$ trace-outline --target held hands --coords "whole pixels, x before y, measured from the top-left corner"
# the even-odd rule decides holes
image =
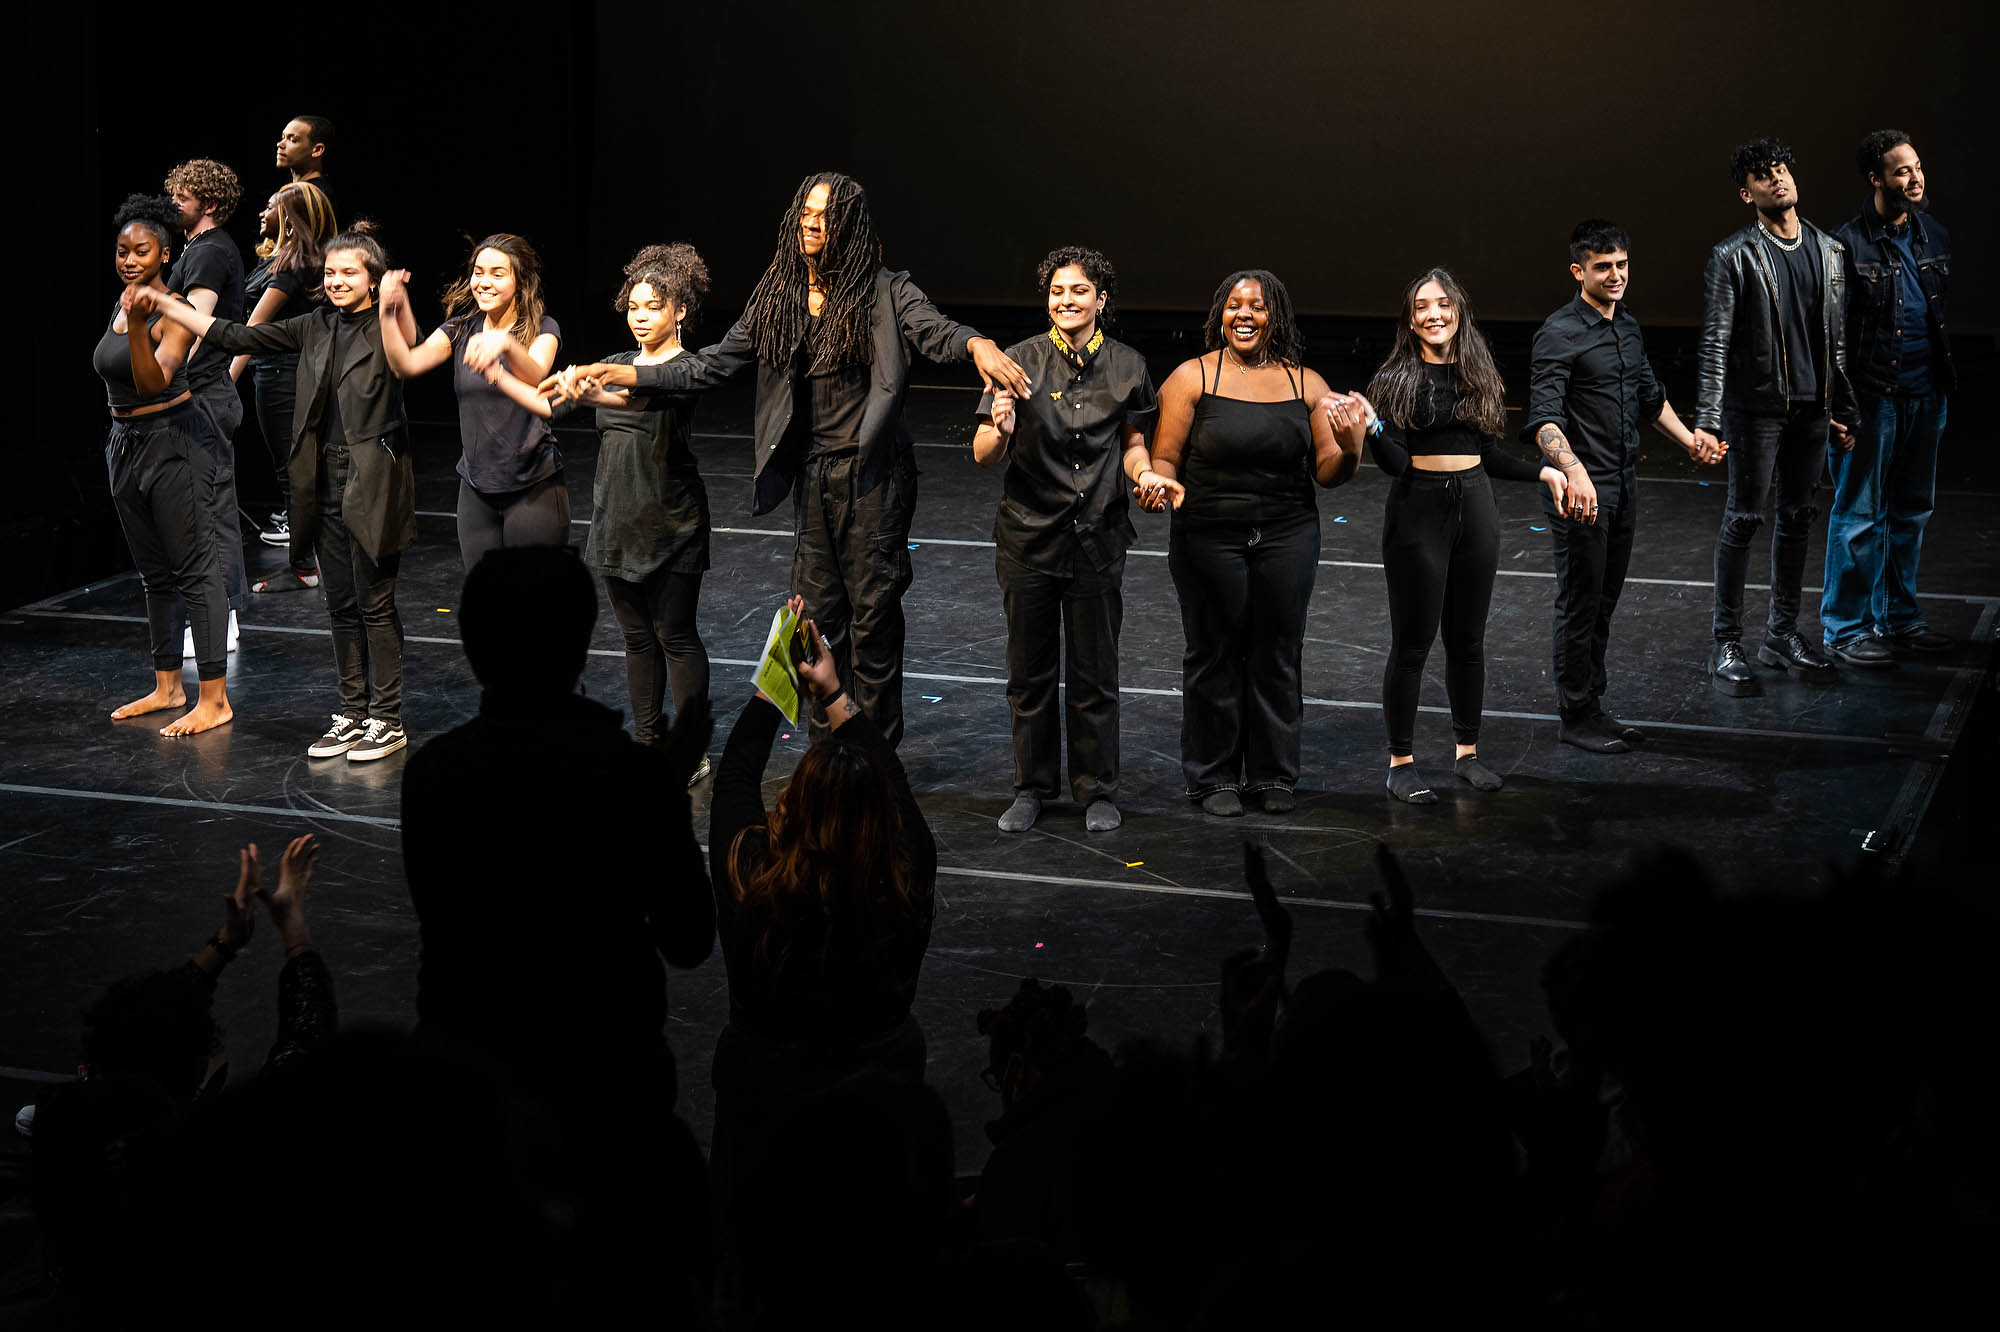
[[[580,366],[572,365],[553,372],[536,385],[536,393],[557,403],[581,401],[590,389],[599,387],[606,368],[597,362]],[[598,405],[621,405],[599,403]]]
[[[1344,452],[1357,453],[1361,448],[1374,411],[1361,395],[1331,393],[1319,400],[1315,408],[1326,416]]]
[[[1010,437],[1014,431],[1016,422],[1015,412],[1016,398],[1012,392],[1003,388],[994,391],[991,413],[991,425],[1004,437]]]
[[[409,270],[393,269],[385,271],[378,286],[377,295],[378,305],[383,316],[387,317],[399,314],[408,304],[407,283],[410,277]]]
[[[1699,464],[1707,464],[1722,461],[1728,450],[1728,445],[1706,430],[1696,429],[1691,432],[1691,440],[1687,450],[1692,460]]]
[[[159,293],[151,287],[134,283],[126,286],[121,294],[120,301],[121,310],[129,317],[148,318],[159,309]]]
[[[1170,507],[1177,510],[1182,506],[1186,494],[1184,486],[1176,480],[1163,477],[1150,467],[1140,469],[1131,494],[1142,509],[1152,512],[1164,512]]]
[[[1571,515],[1571,508],[1567,498],[1569,487],[1569,478],[1561,470],[1545,465],[1540,469],[1539,481],[1549,488],[1557,512],[1567,517]]]
[[[1032,391],[1032,383],[1022,367],[1002,352],[993,340],[986,338],[973,338],[968,345],[968,352],[988,391],[993,390],[996,381],[1017,397],[1023,397]]]
[[[1830,422],[1830,442],[1838,452],[1847,453],[1854,449],[1856,441],[1852,432],[1838,420]]]

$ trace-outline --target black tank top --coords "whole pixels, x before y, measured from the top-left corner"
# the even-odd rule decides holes
[[[120,308],[114,304],[113,315],[92,354],[92,369],[102,378],[106,386],[108,405],[113,411],[129,411],[138,407],[171,400],[186,392],[185,364],[175,370],[163,394],[148,397],[137,388],[132,373],[128,335],[114,330]],[[149,333],[163,316],[156,311],[147,322]]]
[[[1258,523],[1316,508],[1311,476],[1312,443],[1310,409],[1303,399],[1303,370],[1295,385],[1296,397],[1269,403],[1224,397],[1210,390],[1204,369],[1202,395],[1197,402],[1179,474],[1188,491],[1179,515],[1199,521]],[[1215,387],[1219,388],[1222,366],[1218,355]]]

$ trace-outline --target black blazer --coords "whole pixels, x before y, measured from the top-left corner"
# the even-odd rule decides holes
[[[332,375],[352,464],[341,500],[341,518],[372,560],[402,551],[415,541],[414,483],[401,381],[393,375],[383,351],[378,318],[371,316],[360,320],[339,367],[330,366],[337,310],[324,305],[292,318],[251,327],[217,318],[205,339],[229,354],[297,352],[298,360],[289,462],[291,543],[299,550],[313,550],[320,520],[317,501],[320,415],[316,412],[325,382]]]

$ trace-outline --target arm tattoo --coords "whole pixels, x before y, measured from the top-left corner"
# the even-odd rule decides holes
[[[1567,439],[1560,428],[1552,422],[1539,427],[1536,438],[1537,445],[1548,464],[1564,471],[1578,464],[1578,460],[1570,449]]]

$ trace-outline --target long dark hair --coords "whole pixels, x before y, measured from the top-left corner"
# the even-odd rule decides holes
[[[278,229],[276,237],[268,239],[257,247],[258,257],[271,260],[273,272],[303,271],[315,275],[323,268],[325,241],[338,231],[335,215],[328,197],[311,183],[295,182],[282,187],[276,194]]]
[[[872,362],[871,326],[881,248],[862,186],[841,173],[822,172],[804,178],[780,224],[773,260],[750,296],[742,319],[759,360],[779,367],[804,338],[814,321],[808,307],[811,272],[800,244],[800,216],[815,185],[828,184],[829,196],[823,219],[827,238],[814,266],[825,289],[811,371]]]
[[[1297,326],[1289,294],[1282,281],[1268,270],[1248,269],[1231,273],[1215,290],[1203,334],[1204,350],[1219,350],[1223,345],[1220,322],[1230,293],[1240,283],[1253,280],[1261,283],[1267,307],[1267,327],[1266,354],[1287,365],[1296,367],[1303,364],[1305,344]]]
[[[1453,364],[1458,398],[1456,418],[1485,437],[1498,438],[1505,429],[1504,386],[1487,343],[1475,325],[1471,303],[1460,283],[1449,270],[1435,266],[1416,277],[1406,288],[1401,318],[1391,351],[1368,384],[1367,395],[1381,417],[1401,426],[1429,424],[1429,388],[1419,339],[1413,327],[1415,297],[1422,287],[1433,280],[1440,285],[1457,315],[1457,330],[1447,352],[1447,361]]]
[[[512,263],[516,285],[514,304],[515,317],[510,331],[523,346],[530,346],[539,334],[545,311],[541,282],[541,265],[537,251],[525,238],[511,233],[494,233],[477,242],[471,249],[465,273],[447,288],[441,299],[446,321],[463,320],[479,312],[471,290],[470,270],[483,250],[493,249],[503,253]]]
[[[729,861],[730,892],[747,908],[764,912],[771,924],[757,947],[774,966],[783,966],[792,925],[810,921],[838,922],[868,938],[892,933],[891,924],[915,910],[919,893],[902,836],[900,811],[887,773],[865,748],[833,738],[809,747],[767,819],[768,860],[746,873],[741,859],[746,827],[732,846]]]

